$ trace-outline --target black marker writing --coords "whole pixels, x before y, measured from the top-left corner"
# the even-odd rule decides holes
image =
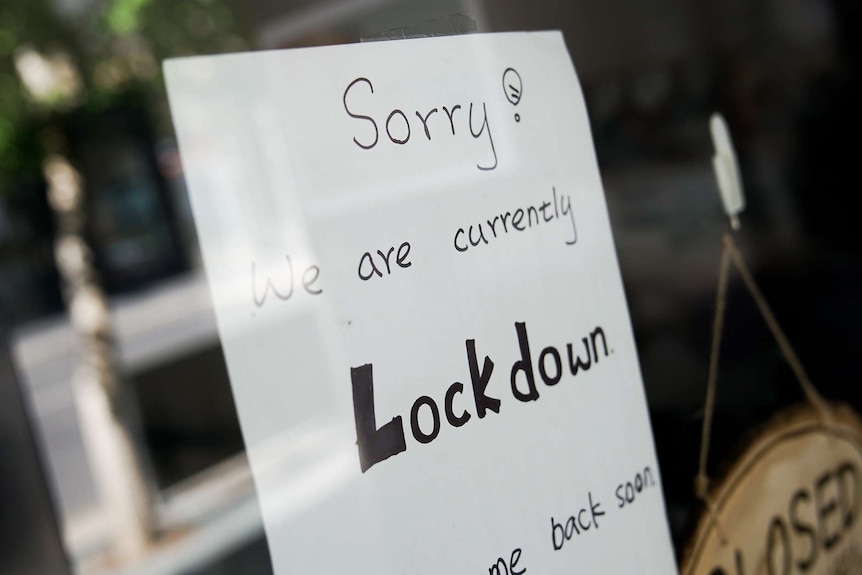
[[[571,225],[571,231],[566,233],[569,238],[565,240],[566,245],[573,245],[577,242],[578,236],[575,218],[571,203],[571,196],[558,194],[556,188],[552,188],[551,198],[537,204],[497,214],[483,222],[459,228],[455,233],[453,239],[453,245],[457,252],[466,252],[483,244],[487,245],[497,238],[513,232],[521,232],[537,227],[552,223],[558,220],[568,220]]]
[[[591,530],[599,530],[599,525],[598,518],[607,514],[601,509],[601,504],[598,500],[594,500],[592,492],[588,492],[587,497],[587,505],[579,509],[566,520],[559,523],[551,516],[551,532],[553,547],[555,551],[561,550],[566,542],[575,537],[585,534]]]
[[[489,124],[488,125],[487,109],[485,103],[482,103],[483,113],[483,120],[480,128],[478,132],[473,132],[473,103],[470,104],[469,121],[471,135],[475,138],[479,138],[486,130],[487,132],[488,138],[493,156],[493,165],[483,166],[481,164],[477,164],[478,169],[487,171],[495,169],[497,167],[498,161],[495,147]]]
[[[470,102],[466,116],[455,114],[463,105],[433,107],[426,110],[417,110],[410,116],[401,109],[395,108],[389,112],[383,125],[387,137],[392,144],[405,145],[417,138],[429,142],[455,137],[468,133],[475,140],[486,139],[489,150],[489,157],[476,163],[477,169],[485,171],[494,170],[498,164],[497,153],[490,126],[486,103],[481,102],[481,114],[478,106]],[[362,123],[361,135],[353,135],[352,140],[361,149],[370,150],[376,147],[380,140],[380,128],[377,120],[368,113],[360,113],[356,111],[364,107],[366,111],[371,98],[375,93],[373,84],[369,78],[359,77],[350,82],[343,93],[343,107],[348,116]],[[467,125],[459,128],[457,118],[461,117]],[[417,130],[412,130],[410,117],[415,117],[412,122],[417,124]]]
[[[363,473],[377,463],[406,450],[402,419],[399,415],[381,428],[377,429],[374,404],[373,369],[371,363],[351,369],[355,422],[357,434],[357,443],[359,452],[360,466]]]
[[[360,280],[367,281],[375,277],[384,277],[382,269],[385,264],[386,275],[391,275],[394,270],[392,269],[394,264],[403,269],[409,268],[412,264],[408,259],[410,252],[411,246],[409,242],[403,242],[396,251],[394,246],[390,247],[386,253],[380,250],[376,251],[376,257],[369,252],[364,252],[360,259],[357,272]],[[382,264],[378,267],[377,260]]]
[[[611,353],[603,329],[598,327],[581,339],[584,349],[585,359],[576,354],[573,343],[566,344],[566,356],[554,346],[546,346],[536,355],[531,350],[525,323],[516,321],[515,328],[520,358],[513,362],[510,374],[511,392],[515,398],[522,402],[539,400],[540,394],[537,383],[540,379],[548,388],[559,384],[567,371],[573,377],[588,371]],[[351,369],[357,441],[361,469],[364,473],[375,464],[407,450],[406,438],[401,416],[396,417],[378,430],[376,426],[372,364]],[[467,370],[471,383],[475,413],[480,421],[492,412],[499,415],[502,402],[499,393],[490,391],[495,364],[487,354],[480,362],[475,340],[469,338],[465,343],[467,359]],[[431,444],[443,431],[441,410],[436,400],[428,395],[421,395],[410,408],[410,431],[418,444]],[[454,381],[445,392],[442,413],[451,428],[460,428],[473,421],[468,399],[463,398],[466,386],[460,381]]]
[[[656,485],[651,468],[647,465],[642,472],[637,472],[632,480],[617,485],[615,492],[617,503],[617,507],[621,509],[634,503],[637,497],[644,489],[652,487]]]
[[[524,575],[527,571],[526,567],[519,568],[517,563],[521,560],[522,548],[515,548],[512,552],[509,558],[508,563],[503,557],[499,557],[497,560],[488,570],[489,575]]]
[[[356,145],[364,149],[371,149],[376,145],[379,139],[379,133],[376,122],[369,116],[353,113],[348,109],[347,98],[348,93],[355,85],[365,82],[373,95],[373,86],[367,78],[357,78],[350,83],[344,93],[343,98],[343,102],[344,108],[348,115],[352,117],[370,122],[371,126],[374,130],[374,135],[373,140],[369,143],[361,143],[356,137],[352,138]]]

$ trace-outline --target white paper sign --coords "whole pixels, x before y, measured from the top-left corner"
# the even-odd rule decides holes
[[[226,359],[277,574],[392,573],[523,575],[527,573],[676,573],[641,377],[582,94],[560,33],[517,33],[465,36],[175,60],[165,64],[169,96]]]

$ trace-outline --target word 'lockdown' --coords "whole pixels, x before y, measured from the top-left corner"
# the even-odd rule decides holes
[[[554,386],[560,382],[568,366],[569,373],[574,377],[598,364],[601,358],[597,344],[600,340],[604,358],[613,352],[608,347],[604,330],[599,326],[581,340],[583,347],[583,356],[576,352],[572,343],[566,344],[567,365],[557,347],[548,346],[541,350],[534,366],[525,323],[516,321],[515,325],[521,357],[512,366],[510,373],[510,385],[513,396],[522,402],[539,400],[540,394],[536,382],[536,370],[545,386]],[[365,472],[373,465],[407,450],[402,416],[397,416],[378,429],[376,423],[372,363],[351,369],[355,423],[361,471]],[[480,368],[476,352],[475,340],[469,339],[465,343],[476,414],[482,420],[489,410],[499,414],[501,399],[486,394],[495,363],[486,355]],[[433,398],[423,395],[414,402],[410,415],[410,424],[413,437],[418,443],[427,444],[437,438],[441,428],[440,408]],[[447,390],[444,397],[444,415],[451,427],[460,428],[473,418],[470,412],[463,408],[456,412],[455,399],[464,392],[464,384],[456,380]],[[424,408],[430,413],[432,424],[430,430],[423,430],[419,422],[420,410]]]

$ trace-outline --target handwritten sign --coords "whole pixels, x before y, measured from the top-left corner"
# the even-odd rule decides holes
[[[520,33],[440,38],[176,60],[165,65],[169,95],[228,368],[261,505],[275,573],[466,573],[508,575],[570,572],[671,574],[675,567],[642,384],[583,97],[560,33]]]

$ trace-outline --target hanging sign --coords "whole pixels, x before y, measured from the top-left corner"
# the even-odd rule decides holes
[[[276,573],[467,573],[505,575],[572,572],[669,574],[676,571],[638,362],[581,89],[560,33],[519,33],[439,38],[174,60],[165,65],[169,96],[221,338]]]
[[[778,417],[753,441],[709,497],[712,510],[704,512],[683,564],[682,575],[808,574],[813,575],[855,575],[862,567],[862,424],[853,412],[845,408],[834,410],[827,422],[814,408],[806,407]]]

